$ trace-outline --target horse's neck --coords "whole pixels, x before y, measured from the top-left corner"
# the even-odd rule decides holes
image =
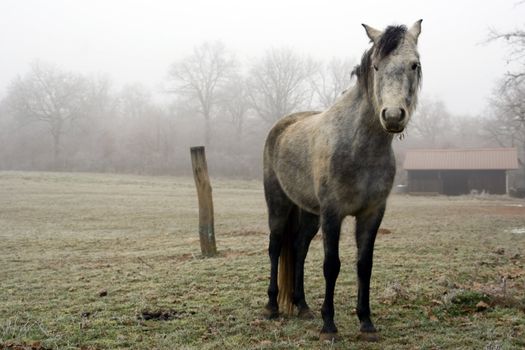
[[[342,140],[347,140],[352,143],[353,148],[361,148],[367,152],[372,151],[375,153],[390,152],[393,138],[392,134],[388,133],[382,128],[372,102],[364,91],[360,90],[360,87],[356,86],[342,96],[335,106],[339,113],[334,114],[338,125],[338,132]]]

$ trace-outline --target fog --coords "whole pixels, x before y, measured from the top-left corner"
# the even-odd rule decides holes
[[[0,3],[0,97],[2,101],[0,120],[2,148],[0,162],[1,169],[48,169],[174,173],[180,170],[176,161],[186,162],[187,145],[211,141],[209,151],[229,157],[232,164],[244,163],[242,173],[250,177],[258,175],[262,141],[271,121],[255,108],[253,98],[239,117],[231,110],[240,107],[229,105],[218,90],[221,102],[206,117],[173,75],[173,66],[186,60],[206,44],[223,46],[225,57],[235,61],[234,75],[253,82],[270,53],[288,53],[305,70],[301,90],[311,96],[310,100],[300,100],[293,108],[323,108],[325,103],[315,84],[337,70],[341,81],[329,80],[335,90],[349,83],[348,68],[355,64],[369,44],[361,22],[382,29],[390,24],[411,24],[418,19],[423,19],[419,48],[424,73],[422,101],[427,111],[436,109],[442,123],[429,140],[416,122],[403,143],[397,142],[398,151],[413,146],[435,147],[498,146],[497,138],[489,138],[473,120],[482,120],[493,112],[490,101],[505,74],[521,65],[508,58],[512,49],[504,40],[488,41],[491,29],[503,33],[523,26],[525,7],[516,1],[377,1],[356,2],[326,1],[322,2],[290,1],[197,1],[185,2],[163,1],[19,1],[5,0]],[[28,80],[36,67],[56,78],[64,72],[85,79],[82,89],[98,91],[98,97],[91,96],[89,113],[82,117],[74,116],[66,121],[67,127],[57,132],[61,135],[60,146],[53,145],[53,134],[42,120],[36,121],[13,112],[13,82]],[[219,157],[225,173],[233,166]],[[111,143],[111,150],[99,150],[104,142]],[[330,73],[330,62],[340,63]],[[104,151],[112,154],[102,161]],[[158,159],[153,172],[152,158]]]
[[[139,81],[154,89],[159,89],[170,63],[190,52],[194,46],[202,42],[219,40],[244,59],[259,55],[270,47],[286,46],[322,59],[337,57],[359,57],[368,44],[360,23],[364,23],[381,28],[393,23],[410,24],[420,18],[424,19],[420,50],[423,59],[425,78],[424,93],[444,100],[452,112],[461,114],[481,112],[496,80],[508,69],[505,58],[509,52],[499,44],[484,45],[489,29],[510,30],[523,23],[525,8],[516,5],[516,0],[496,1],[457,1],[452,3],[444,1],[326,1],[322,3],[310,1],[282,1],[272,0],[260,2],[240,1],[128,1],[124,0],[102,1],[50,1],[3,0],[0,4],[0,45],[3,53],[0,58],[0,88],[3,92],[10,80],[15,76],[28,70],[29,64],[37,59],[55,63],[66,69],[82,72],[108,74],[120,84]]]

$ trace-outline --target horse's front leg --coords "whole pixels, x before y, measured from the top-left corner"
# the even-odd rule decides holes
[[[335,340],[337,331],[337,328],[334,321],[334,291],[337,278],[340,270],[339,247],[339,239],[342,219],[332,211],[328,210],[324,210],[321,215],[321,222],[323,233],[324,255],[324,260],[323,269],[325,281],[325,297],[322,310],[323,325],[320,336],[320,340]]]
[[[357,263],[358,287],[357,312],[360,322],[360,326],[361,336],[366,340],[374,341],[378,339],[376,329],[372,323],[369,299],[370,282],[373,262],[373,252],[376,235],[384,214],[385,207],[383,205],[380,209],[373,212],[356,216],[356,240],[358,252]]]

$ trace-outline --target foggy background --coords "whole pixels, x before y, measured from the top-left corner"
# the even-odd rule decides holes
[[[261,177],[261,155],[265,134],[277,119],[293,111],[327,108],[344,89],[352,85],[349,74],[369,45],[361,22],[383,30],[389,24],[411,24],[418,19],[423,19],[419,48],[424,78],[421,102],[404,139],[394,141],[399,165],[407,148],[517,147],[522,160],[525,152],[525,90],[523,76],[525,66],[524,3],[517,1],[464,1],[451,3],[440,1],[369,1],[361,3],[333,1],[316,2],[294,1],[195,1],[189,2],[159,1],[3,1],[0,7],[0,170],[46,170],[114,172],[181,175],[190,174],[189,146],[206,145],[211,175],[256,178]]]

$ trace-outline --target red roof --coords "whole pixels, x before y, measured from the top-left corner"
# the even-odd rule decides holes
[[[518,160],[516,148],[473,148],[471,149],[419,149],[407,150],[404,165],[404,170],[505,170],[518,168]]]

